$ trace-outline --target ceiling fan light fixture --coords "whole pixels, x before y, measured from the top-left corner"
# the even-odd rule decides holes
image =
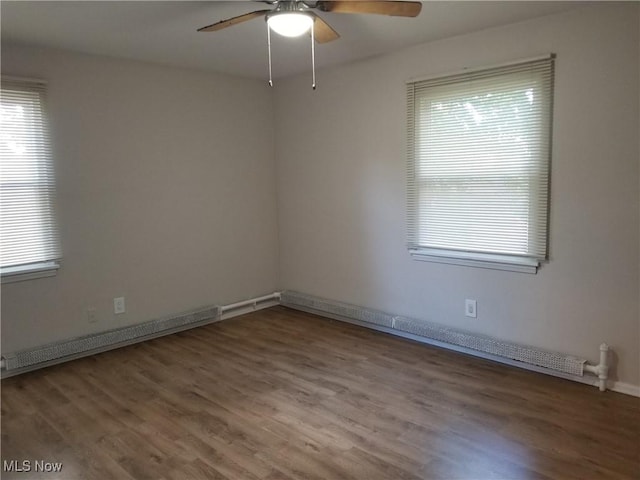
[[[284,12],[280,13],[274,14],[268,16],[267,21],[268,26],[275,32],[286,37],[298,37],[309,31],[314,21],[310,15],[298,12]]]

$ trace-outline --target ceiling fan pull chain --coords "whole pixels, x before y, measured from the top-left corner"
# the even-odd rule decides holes
[[[269,86],[273,88],[272,73],[272,69],[271,48],[271,37],[270,28],[268,24],[267,25],[268,55],[269,77]]]
[[[316,90],[316,85],[315,64],[315,18],[311,25],[311,39],[312,73],[312,86],[313,90]]]

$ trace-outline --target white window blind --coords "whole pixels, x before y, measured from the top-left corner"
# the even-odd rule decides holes
[[[413,255],[426,257],[421,259],[459,263],[508,269],[510,265],[523,265],[523,272],[533,269],[547,257],[547,220],[553,86],[553,56],[484,70],[407,83],[408,130],[408,246]]]
[[[46,121],[45,102],[46,85],[40,82],[2,77],[0,92],[0,266],[3,278],[28,272],[47,271],[57,268],[56,260],[60,258],[60,251],[54,210],[55,182]]]

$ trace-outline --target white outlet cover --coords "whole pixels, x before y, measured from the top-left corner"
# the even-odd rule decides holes
[[[125,298],[123,297],[117,297],[113,299],[114,305],[114,314],[121,314],[125,313]]]
[[[477,304],[476,300],[470,299],[466,299],[465,304],[465,316],[473,318],[477,318]]]

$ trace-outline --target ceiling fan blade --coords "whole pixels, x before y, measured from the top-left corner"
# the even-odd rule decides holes
[[[211,25],[206,26],[201,28],[196,31],[200,32],[208,32],[217,31],[222,29],[228,27],[262,16],[271,11],[272,10],[260,10],[238,16],[225,20],[220,21]]]
[[[321,44],[329,42],[338,39],[340,36],[330,25],[323,20],[320,16],[313,14],[315,20],[314,25],[314,36],[317,43]]]
[[[422,3],[417,1],[343,1],[319,0],[316,5],[318,9],[325,12],[340,13],[366,13],[395,16],[412,17],[418,16],[422,7]]]

